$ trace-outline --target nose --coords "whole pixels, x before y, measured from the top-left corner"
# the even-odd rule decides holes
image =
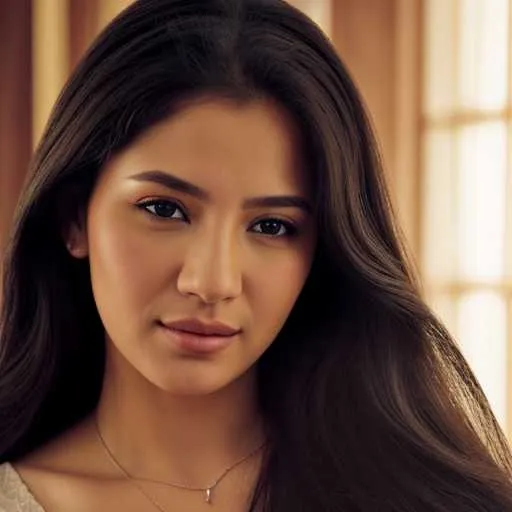
[[[178,276],[177,289],[183,295],[192,295],[200,298],[203,303],[212,304],[233,299],[240,295],[242,291],[242,275],[240,267],[239,254],[240,250],[233,235],[225,232],[221,233],[217,230],[208,233],[198,233],[196,242],[190,245],[187,252]]]

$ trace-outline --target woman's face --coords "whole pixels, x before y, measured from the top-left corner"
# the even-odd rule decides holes
[[[203,99],[188,104],[167,120],[153,127],[106,165],[93,192],[84,224],[72,228],[68,242],[72,254],[77,257],[88,256],[95,300],[107,334],[107,357],[138,372],[160,389],[179,394],[211,393],[231,383],[249,371],[273,341],[286,320],[305,282],[311,266],[316,237],[309,186],[300,156],[300,143],[293,123],[280,106],[262,100],[239,106],[227,99]],[[232,331],[217,332],[219,323],[229,327]],[[181,331],[196,332],[189,336]]]

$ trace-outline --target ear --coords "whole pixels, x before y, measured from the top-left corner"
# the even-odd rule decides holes
[[[68,251],[74,258],[81,259],[86,258],[89,254],[86,220],[85,215],[81,214],[78,218],[73,220],[68,226],[64,234],[65,244]]]

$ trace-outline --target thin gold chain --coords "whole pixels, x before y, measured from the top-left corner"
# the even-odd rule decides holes
[[[95,422],[96,432],[103,448],[107,456],[111,462],[124,476],[127,480],[129,482],[136,487],[141,494],[161,512],[168,512],[157,500],[143,489],[143,488],[128,472],[116,459],[106,443],[99,429],[97,422]]]
[[[123,474],[125,478],[139,490],[160,512],[167,512],[165,508],[138,483],[138,481],[143,481],[191,491],[200,491],[205,493],[205,500],[208,504],[212,504],[212,495],[213,491],[229,472],[253,456],[265,446],[266,442],[264,442],[256,448],[223,471],[223,472],[218,478],[214,480],[212,484],[206,487],[201,487],[191,486],[184,484],[167,482],[143,478],[137,478],[131,475],[121,464],[116,458],[108,446],[100,431],[97,421],[95,421],[95,427],[97,435],[106,454],[113,465]]]

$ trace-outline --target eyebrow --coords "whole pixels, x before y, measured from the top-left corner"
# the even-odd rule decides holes
[[[150,170],[133,175],[128,179],[140,182],[152,182],[163,186],[166,188],[183,193],[204,201],[210,200],[210,194],[206,191],[196,185],[175,176],[167,172],[156,170]],[[253,197],[245,200],[243,205],[245,209],[261,207],[273,207],[298,208],[310,214],[314,211],[311,205],[304,197],[295,195],[278,195],[274,196]]]

